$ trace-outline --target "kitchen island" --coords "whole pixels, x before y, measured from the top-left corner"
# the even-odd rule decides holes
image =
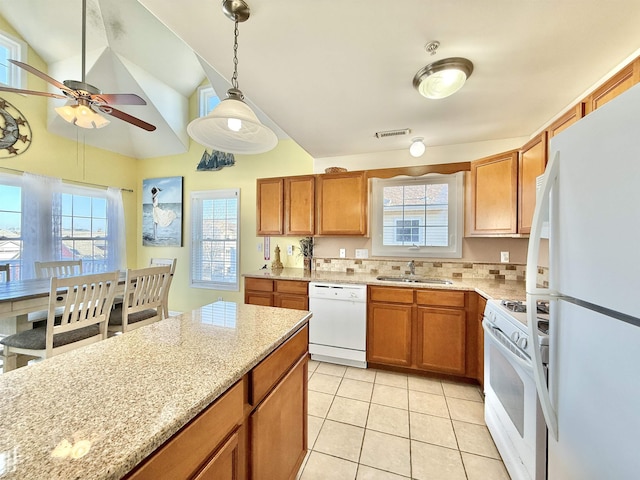
[[[311,315],[308,311],[290,310],[222,302],[215,303],[159,322],[0,376],[0,479],[69,479],[73,478],[112,479],[122,478],[151,455],[185,426],[233,387],[243,402],[239,409],[244,416],[262,408],[289,370],[299,369],[306,376],[307,324]],[[275,356],[280,371],[269,366],[266,378],[259,368]],[[257,449],[243,434],[241,448]],[[299,413],[300,420],[306,417],[306,392]],[[306,423],[302,428],[306,437]]]

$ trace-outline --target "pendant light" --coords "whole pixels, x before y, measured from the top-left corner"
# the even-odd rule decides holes
[[[423,138],[414,138],[411,144],[409,149],[411,156],[415,157],[416,158],[420,157],[425,153],[426,147],[423,141]]]
[[[274,132],[260,122],[256,115],[244,101],[244,96],[238,85],[238,23],[246,21],[249,17],[250,11],[248,5],[242,0],[224,0],[222,5],[224,14],[235,22],[234,37],[234,72],[231,80],[232,88],[228,90],[226,99],[222,100],[208,115],[193,120],[187,127],[187,132],[191,138],[202,145],[219,151],[236,154],[255,154],[267,152],[277,145],[278,139]]]

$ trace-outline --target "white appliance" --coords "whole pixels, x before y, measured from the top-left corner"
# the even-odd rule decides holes
[[[541,407],[538,401],[533,373],[532,350],[533,346],[527,326],[527,317],[523,302],[511,301],[489,300],[484,311],[483,327],[484,331],[484,359],[485,421],[512,480],[544,480],[546,476],[546,429]],[[548,304],[539,304],[538,313],[541,330],[537,334],[543,355],[543,361],[546,360],[548,338],[543,325],[548,326]]]
[[[310,282],[309,287],[309,309],[313,315],[309,324],[309,350],[312,359],[362,368],[366,368],[366,308],[367,292],[366,285]]]
[[[546,169],[541,195],[537,198],[528,250],[527,275],[527,305],[539,299],[551,300],[550,311],[548,386],[541,357],[534,347],[534,375],[542,409],[548,428],[547,480],[636,479],[640,473],[640,316],[640,170],[640,84],[620,95],[553,138],[550,143],[550,161]],[[536,275],[541,244],[540,233],[543,222],[549,218],[549,289],[536,288]],[[535,331],[537,320],[529,308],[529,331]]]

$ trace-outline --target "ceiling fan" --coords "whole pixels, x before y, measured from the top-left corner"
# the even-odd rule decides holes
[[[146,105],[146,100],[135,94],[113,94],[103,93],[96,87],[85,82],[86,62],[86,0],[82,0],[82,81],[66,80],[61,83],[43,72],[25,63],[10,59],[8,61],[60,89],[62,94],[29,90],[0,86],[0,91],[4,91],[29,95],[33,95],[72,100],[76,102],[71,108],[77,113],[71,113],[69,107],[62,107],[63,112],[56,109],[61,116],[71,123],[88,128],[100,128],[110,122],[95,113],[99,112],[112,116],[148,131],[154,131],[157,127],[138,118],[116,109],[111,105]],[[92,115],[101,120],[90,121],[84,125],[76,121],[76,115]],[[70,113],[69,117],[64,113]]]

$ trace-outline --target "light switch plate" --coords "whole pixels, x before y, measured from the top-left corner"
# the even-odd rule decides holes
[[[364,259],[368,258],[368,249],[355,249],[355,257],[358,259]]]
[[[346,249],[344,248],[340,248],[339,253],[339,258],[346,258]]]

